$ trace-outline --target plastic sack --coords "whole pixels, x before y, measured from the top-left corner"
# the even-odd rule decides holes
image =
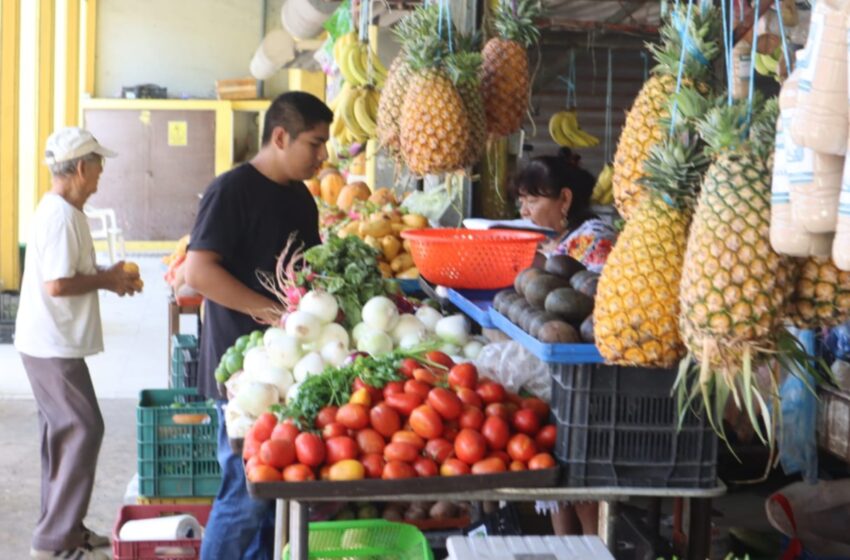
[[[817,398],[810,388],[812,381],[809,377],[808,385],[795,375],[787,375],[780,386],[781,420],[779,443],[780,461],[785,474],[801,473],[805,481],[813,483],[817,481],[818,456],[816,431],[817,411]],[[809,352],[813,351],[814,339],[812,331],[797,331],[797,336]]]
[[[551,398],[551,378],[548,366],[517,342],[513,341],[508,341],[488,344],[483,348],[474,362],[481,376],[486,376],[499,382],[507,389],[514,392],[518,392],[522,389],[550,403]]]
[[[439,223],[440,220],[452,205],[455,197],[449,193],[445,186],[441,186],[427,191],[418,191],[414,192],[407,197],[401,207],[409,212],[425,216],[433,224]]]
[[[767,500],[765,506],[767,517],[772,526],[792,539],[784,558],[794,559],[805,553],[810,553],[821,557],[850,558],[850,533],[847,529],[850,524],[850,479],[832,481],[821,481],[815,484],[799,482],[790,485],[771,495]]]
[[[825,346],[834,357],[841,360],[850,361],[850,323],[845,323],[830,330],[825,340]]]

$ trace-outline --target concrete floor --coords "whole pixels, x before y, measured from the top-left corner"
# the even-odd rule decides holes
[[[98,532],[111,533],[128,483],[136,472],[136,406],[141,389],[167,386],[168,367],[167,344],[168,323],[167,310],[168,290],[162,278],[165,271],[159,256],[133,256],[127,258],[139,264],[145,283],[145,291],[133,297],[121,298],[111,293],[101,292],[101,312],[104,330],[105,353],[87,359],[105,421],[106,431],[98,463],[98,473],[87,520],[89,526]],[[28,558],[32,528],[38,516],[40,489],[40,461],[36,406],[21,362],[12,345],[0,345],[0,450],[0,505],[0,559]],[[181,319],[181,332],[195,333],[194,319],[188,316]]]

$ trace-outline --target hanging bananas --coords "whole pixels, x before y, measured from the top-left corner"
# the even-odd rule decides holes
[[[370,85],[381,88],[387,76],[387,70],[375,52],[365,43],[359,41],[356,33],[352,32],[338,38],[333,47],[333,56],[345,81],[355,87]]]
[[[602,205],[610,205],[614,203],[613,184],[613,166],[606,164],[598,177],[596,184],[592,192],[591,199],[591,203]]]
[[[334,119],[331,125],[331,136],[344,146],[354,143],[361,143],[376,137],[378,105],[380,95],[378,91],[371,87],[353,87],[347,81],[331,104],[331,108],[334,112]]]
[[[783,49],[779,46],[772,53],[766,54],[756,52],[753,61],[754,67],[757,73],[764,76],[771,77],[780,82],[785,75]]]
[[[573,148],[585,148],[597,146],[600,142],[599,138],[589,134],[580,128],[577,118],[577,114],[575,110],[568,111],[560,111],[551,117],[548,125],[550,136],[559,146]]]

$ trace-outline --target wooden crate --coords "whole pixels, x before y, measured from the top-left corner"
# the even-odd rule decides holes
[[[223,100],[257,99],[257,80],[253,78],[240,78],[238,79],[231,79],[217,80],[215,82],[217,98]]]

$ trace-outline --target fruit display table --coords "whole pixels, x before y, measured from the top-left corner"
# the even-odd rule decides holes
[[[482,487],[474,479],[484,477],[504,477],[509,475],[475,475],[458,477],[454,480],[428,479],[415,479],[400,481],[383,481],[373,480],[337,483],[293,483],[303,490],[297,497],[287,490],[287,483],[249,484],[249,491],[254,498],[275,499],[276,506],[275,558],[280,558],[286,539],[284,533],[288,526],[289,556],[292,560],[308,560],[308,513],[307,502],[332,501],[346,502],[367,501],[437,501],[441,500],[466,501],[601,501],[599,534],[610,550],[614,548],[613,529],[618,510],[616,503],[637,497],[658,498],[684,498],[689,500],[691,513],[688,530],[688,558],[705,558],[709,556],[711,499],[723,495],[727,489],[720,481],[715,488],[646,488],[608,487],[592,488],[544,487],[510,487],[506,486]],[[458,481],[468,481],[467,490],[458,490]],[[381,483],[385,483],[386,493],[380,492]],[[408,491],[398,490],[403,482]],[[440,492],[441,481],[447,489]],[[335,487],[341,491],[328,491]]]

